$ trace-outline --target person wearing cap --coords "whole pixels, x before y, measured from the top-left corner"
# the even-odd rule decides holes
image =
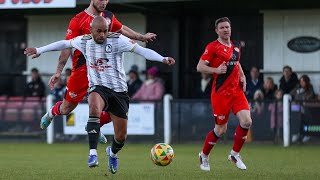
[[[132,100],[139,100],[143,101],[150,100],[161,100],[164,94],[164,86],[162,82],[158,77],[158,68],[154,66],[155,67],[152,67],[146,71],[147,75],[147,79],[136,93],[136,94],[133,95]]]
[[[127,81],[128,89],[128,93],[129,97],[131,97],[138,91],[142,84],[143,83],[140,78],[138,72],[138,66],[136,65],[132,65],[130,70],[128,74],[129,76],[129,80]]]

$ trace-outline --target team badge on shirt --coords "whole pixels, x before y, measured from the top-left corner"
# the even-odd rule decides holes
[[[107,53],[111,53],[112,51],[112,46],[109,44],[107,44],[105,48],[105,49]]]

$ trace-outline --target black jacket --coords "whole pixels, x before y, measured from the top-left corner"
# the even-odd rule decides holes
[[[288,94],[298,85],[299,81],[296,73],[292,73],[292,74],[289,80],[287,81],[286,82],[284,76],[281,77],[280,82],[280,90],[282,90],[283,94]]]

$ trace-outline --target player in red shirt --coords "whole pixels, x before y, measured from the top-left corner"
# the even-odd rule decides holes
[[[197,66],[197,71],[204,73],[213,74],[214,80],[212,87],[211,100],[215,125],[214,129],[208,133],[201,152],[199,154],[200,164],[200,168],[206,171],[210,171],[209,159],[208,157],[211,150],[221,136],[226,132],[227,128],[228,117],[231,110],[239,119],[239,123],[234,136],[234,144],[229,156],[228,157],[229,160],[235,163],[238,168],[245,170],[246,166],[242,161],[239,153],[246,139],[248,131],[252,123],[248,102],[245,96],[246,79],[240,64],[240,46],[230,40],[231,32],[231,21],[226,17],[217,19],[215,23],[215,30],[218,35],[218,39],[212,42],[207,45],[205,51],[202,55]]]
[[[64,115],[68,114],[75,109],[79,102],[81,102],[86,94],[87,94],[88,88],[87,70],[84,57],[80,52],[81,51],[76,50],[72,56],[72,73],[67,83],[67,89],[63,101],[57,102],[51,110],[50,110],[42,117],[40,125],[41,129],[44,129],[48,127],[55,116]],[[121,33],[129,38],[145,42],[151,41],[156,38],[156,34],[152,33],[148,33],[144,35],[142,35],[121,24],[116,18],[113,13],[109,11],[105,11],[108,0],[92,0],[88,8],[81,12],[71,19],[68,29],[66,33],[66,40],[71,39],[80,35],[90,34],[90,24],[95,16],[104,16],[110,24],[109,29],[110,32],[117,32]],[[48,84],[52,90],[55,83],[60,79],[62,71],[68,59],[71,54],[72,49],[66,49],[61,52],[56,72],[50,79]],[[102,112],[100,119],[100,127],[104,124],[108,123],[112,120],[107,112]]]

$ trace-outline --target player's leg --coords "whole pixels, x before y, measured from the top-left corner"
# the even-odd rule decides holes
[[[63,115],[67,115],[75,109],[77,105],[81,102],[87,93],[88,88],[88,84],[87,75],[85,71],[73,71],[73,72],[68,81],[66,90],[65,95],[63,101],[60,101],[55,104],[41,119],[40,126],[41,129],[46,129],[54,118],[56,116]]]
[[[109,113],[104,111],[102,111],[102,113],[100,115],[100,127],[101,127],[106,124],[110,123],[112,121]]]
[[[224,135],[227,129],[227,122],[230,110],[231,106],[230,108],[228,101],[230,100],[226,97],[221,95],[216,94],[212,96],[212,106],[214,117],[215,125],[214,129],[207,134],[203,147],[202,151],[199,154],[200,165],[200,169],[206,171],[210,171],[209,159],[209,155],[212,149],[219,139],[221,137]]]
[[[112,144],[112,146],[108,146],[106,150],[108,157],[108,163],[110,171],[114,174],[117,172],[118,166],[118,160],[117,153],[121,150],[124,145],[126,139],[127,133],[127,119],[118,117],[113,115],[114,114],[110,114],[113,120],[114,131],[115,133],[114,138]]]
[[[128,116],[127,118],[129,107],[129,96],[125,93],[118,93],[107,89],[108,93],[111,94],[110,102],[108,110],[112,119],[114,128],[114,137],[113,142],[111,147],[109,146],[107,147],[106,152],[108,156],[108,165],[111,172],[111,173],[115,174],[117,172],[118,166],[118,162],[117,153],[121,150],[124,145],[126,139],[127,133],[127,122]]]
[[[100,133],[100,115],[102,111],[105,106],[105,102],[104,100],[98,92],[91,92],[89,95],[88,99],[89,109],[89,117],[86,130],[87,130],[89,139],[89,146],[90,150],[88,164],[89,167],[93,167],[98,166],[97,149],[98,141]]]
[[[244,93],[240,93],[242,94],[239,94],[234,102],[233,110],[231,110],[235,113],[239,120],[239,124],[236,129],[234,137],[234,142],[233,147],[228,158],[230,161],[234,162],[239,169],[245,170],[246,166],[243,162],[239,153],[241,150],[246,140],[249,129],[251,127],[252,121],[250,113],[249,106],[247,100],[244,95]]]

